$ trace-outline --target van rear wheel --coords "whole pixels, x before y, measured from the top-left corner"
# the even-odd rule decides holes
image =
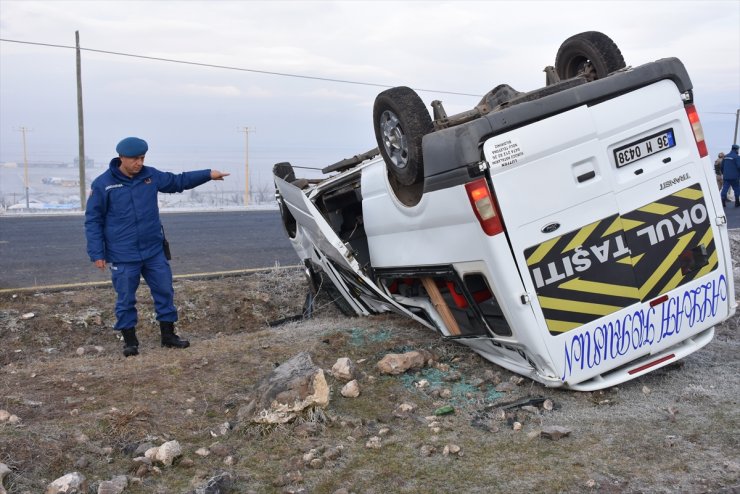
[[[422,137],[433,129],[431,118],[424,104],[415,91],[410,88],[403,86],[389,89],[380,93],[376,98],[373,110],[373,118],[375,134],[379,149],[384,159],[389,172],[399,184],[407,186],[419,183],[423,181]]]
[[[577,34],[565,40],[557,51],[555,66],[557,73],[561,80],[568,79],[581,75],[585,76],[587,80],[591,81],[605,77],[610,73],[623,68],[626,66],[624,59],[618,47],[609,37],[602,33],[594,31],[590,31]]]

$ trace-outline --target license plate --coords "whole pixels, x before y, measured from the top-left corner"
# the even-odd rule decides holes
[[[618,148],[614,150],[614,156],[617,167],[619,168],[660,152],[661,152],[676,146],[673,129],[671,128]]]

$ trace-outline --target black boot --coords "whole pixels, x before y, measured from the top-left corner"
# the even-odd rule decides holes
[[[124,340],[124,344],[123,353],[125,357],[138,355],[138,349],[139,343],[135,332],[135,328],[130,328],[121,330],[122,335]]]
[[[188,340],[181,339],[179,336],[174,333],[174,322],[168,322],[160,321],[161,339],[161,344],[163,347],[176,348],[186,348],[190,345]]]
[[[723,208],[727,206],[726,205],[727,199],[723,197],[721,199]]]
[[[735,201],[735,208],[740,207],[740,198],[736,198]]]

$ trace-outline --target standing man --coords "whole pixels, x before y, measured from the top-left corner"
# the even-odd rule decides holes
[[[740,147],[738,144],[733,144],[729,153],[724,156],[721,165],[722,173],[724,182],[721,191],[721,195],[723,207],[726,205],[727,197],[727,192],[731,186],[735,196],[735,207],[740,207],[740,158],[738,155],[738,150]]]
[[[723,182],[722,178],[721,165],[724,158],[725,154],[724,152],[720,152],[717,158],[714,163],[714,167],[716,178],[717,183],[720,190],[722,189]]]
[[[93,181],[85,215],[85,227],[88,255],[95,266],[103,271],[109,262],[112,275],[112,283],[117,293],[115,330],[121,331],[124,341],[123,356],[137,355],[139,343],[135,331],[137,322],[136,293],[142,275],[150,289],[160,327],[162,346],[173,348],[188,348],[189,342],[175,334],[174,324],[178,319],[177,310],[174,304],[174,293],[171,269],[163,248],[164,236],[158,210],[158,192],[173,193],[191,189],[211,180],[221,180],[230,174],[214,170],[201,170],[176,174],[161,171],[144,165],[145,154],[149,150],[146,141],[135,137],[126,137],[116,147],[117,157],[110,162],[109,169]]]

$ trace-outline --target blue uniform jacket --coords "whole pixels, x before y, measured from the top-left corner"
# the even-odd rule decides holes
[[[175,174],[161,171],[145,165],[132,179],[119,172],[120,158],[114,158],[109,165],[109,169],[93,181],[85,212],[85,230],[87,241],[87,251],[91,261],[103,259],[109,262],[131,262],[147,259],[161,252],[163,248],[163,237],[158,206],[158,192],[171,193],[179,192],[196,187],[210,180],[210,170],[201,170]]]
[[[740,178],[740,157],[736,151],[731,151],[730,153],[726,154],[722,162],[721,167],[723,175],[723,179],[728,180],[732,180]]]

